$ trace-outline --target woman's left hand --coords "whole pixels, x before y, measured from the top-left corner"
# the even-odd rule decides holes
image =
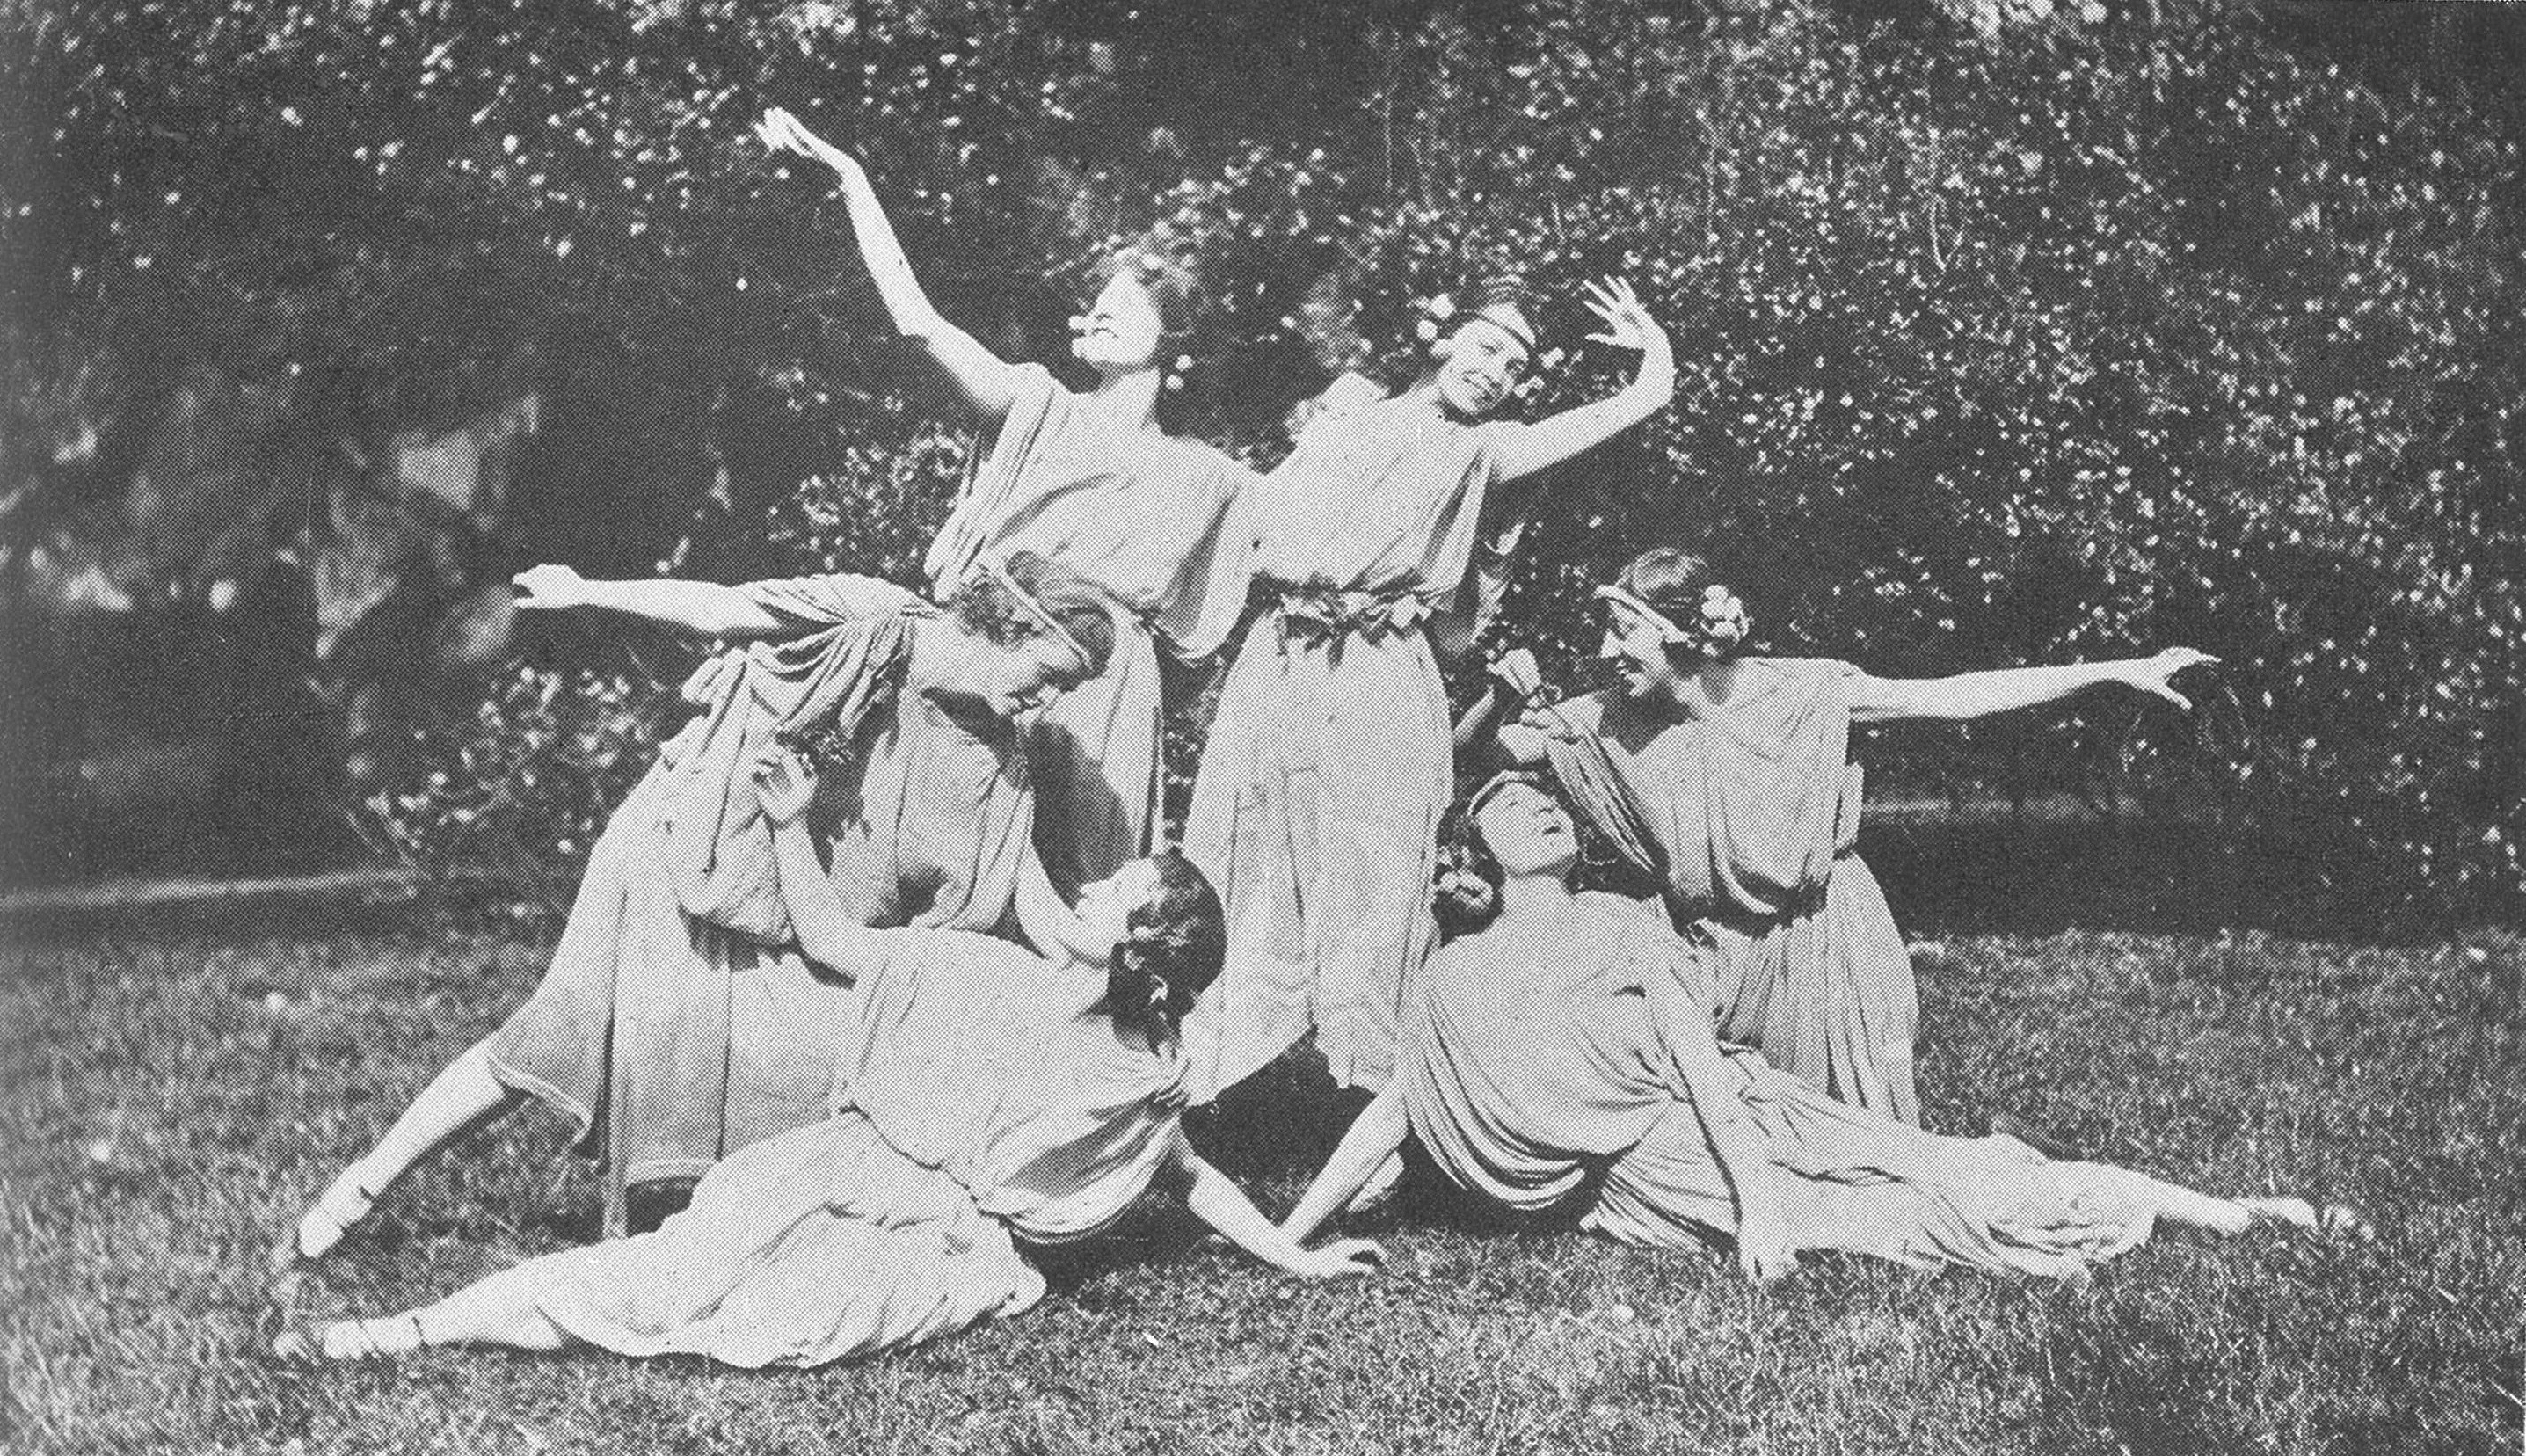
[[[2134,660],[2126,664],[2122,680],[2135,689],[2161,697],[2184,709],[2192,708],[2191,700],[2171,686],[2170,679],[2179,673],[2198,666],[2214,666],[2221,659],[2189,647],[2171,647],[2148,658]]]
[[[1592,281],[1584,285],[1587,291],[1586,306],[1604,322],[1604,331],[1589,335],[1590,340],[1632,350],[1646,350],[1653,341],[1665,343],[1665,331],[1649,313],[1626,278],[1609,278],[1600,282]]]
[[[1309,1280],[1326,1280],[1370,1274],[1386,1259],[1383,1247],[1371,1239],[1340,1239],[1312,1250],[1303,1250],[1288,1267],[1289,1273]]]
[[[799,819],[815,795],[817,778],[796,752],[777,747],[766,751],[750,768],[760,806],[774,825],[787,825]]]

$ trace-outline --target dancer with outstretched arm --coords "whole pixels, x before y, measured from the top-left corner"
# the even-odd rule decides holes
[[[1099,290],[1073,324],[1072,355],[1096,375],[1085,393],[1066,388],[1041,365],[1010,363],[939,314],[921,286],[862,165],[776,107],[759,128],[769,144],[818,161],[838,176],[860,254],[898,332],[919,344],[990,437],[924,564],[935,593],[949,593],[980,566],[1027,550],[1058,562],[1104,588],[1123,604],[1110,668],[1031,719],[1027,734],[1038,804],[1036,841],[1049,879],[1065,895],[1149,850],[1163,815],[1158,647],[1187,662],[1218,651],[1245,604],[1253,532],[1242,488],[1251,474],[1210,444],[1167,432],[1191,397],[1203,292],[1187,265],[1153,248],[1129,248],[1098,264]]]
[[[1965,721],[2058,701],[2093,685],[2119,685],[2189,707],[2169,679],[2214,659],[2187,647],[2114,662],[1999,670],[1933,679],[1881,678],[1841,661],[1741,655],[1750,625],[1743,600],[1694,554],[1663,547],[1643,554],[1597,593],[1608,624],[1600,653],[1621,670],[1621,686],[1528,712],[1524,723],[1499,728],[1500,746],[1518,763],[1550,763],[1580,811],[1628,861],[1659,882],[1678,923],[1709,940],[1716,951],[1724,1036],[1759,1048],[1772,1064],[1844,1100],[1911,1124],[1920,1120],[1913,1065],[1917,997],[1909,955],[1875,877],[1853,850],[1861,813],[1861,772],[1848,753],[1851,727],[1913,720]]]
[[[1000,939],[950,929],[871,929],[813,874],[816,852],[800,823],[815,783],[794,757],[775,755],[759,769],[761,802],[772,820],[799,932],[811,955],[860,989],[842,1036],[851,1089],[835,1115],[738,1151],[703,1177],[688,1207],[649,1234],[536,1257],[415,1311],[328,1325],[316,1339],[284,1334],[280,1354],[340,1359],[398,1356],[436,1345],[499,1346],[537,1352],[586,1346],[632,1356],[699,1355],[738,1367],[810,1367],[896,1350],[1025,1310],[1046,1291],[1025,1248],[1081,1241],[1108,1227],[1162,1175],[1182,1179],[1190,1211],[1256,1258],[1303,1279],[1364,1274],[1380,1250],[1353,1239],[1310,1251],[1284,1237],[1232,1181],[1194,1154],[1181,1130],[1187,1071],[1174,1032],[1178,1019],[1219,968],[1222,933],[1217,894],[1179,854],[1137,861],[1081,893],[1078,946],[1051,960]]]
[[[419,1094],[373,1149],[342,1171],[296,1226],[288,1252],[323,1257],[411,1167],[452,1139],[534,1099],[560,1110],[606,1164],[605,1230],[624,1232],[632,1184],[696,1178],[737,1147],[824,1117],[837,1084],[832,1035],[850,995],[798,954],[768,829],[743,766],[767,745],[816,730],[848,744],[848,778],[829,799],[824,872],[849,914],[866,924],[990,931],[1014,909],[1033,939],[1050,945],[1070,933],[1069,917],[1036,867],[1031,845],[1033,802],[1017,721],[1102,670],[1113,648],[1112,605],[1100,590],[1051,562],[1024,554],[935,607],[889,583],[843,575],[729,585],[678,580],[592,581],[553,565],[521,574],[522,611],[596,610],[642,620],[729,645],[711,656],[682,689],[699,714],[665,744],[594,847],[552,962],[536,990],[494,1033],[457,1058]]]
[[[1614,396],[1527,425],[1484,420],[1510,396],[1539,340],[1512,288],[1494,283],[1435,342],[1425,374],[1399,397],[1313,418],[1288,458],[1258,487],[1259,572],[1268,598],[1225,682],[1194,788],[1185,849],[1224,894],[1231,941],[1226,970],[1187,1028],[1199,1096],[1209,1097],[1246,1078],[1311,1029],[1337,1082],[1375,1089],[1390,1076],[1400,995],[1435,940],[1426,891],[1439,823],[1451,791],[1451,721],[1437,652],[1467,646],[1494,602],[1524,502],[1491,496],[1653,416],[1671,399],[1675,371],[1668,337],[1626,282],[1591,285],[1587,302],[1605,326],[1594,339],[1642,354],[1637,377]]]

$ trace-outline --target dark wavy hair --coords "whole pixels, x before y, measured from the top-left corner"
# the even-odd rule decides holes
[[[1705,591],[1726,584],[1705,556],[1677,547],[1663,546],[1648,549],[1633,559],[1616,577],[1615,585],[1644,601],[1689,632],[1704,630],[1702,608]],[[1692,644],[1670,643],[1667,652],[1680,668],[1692,668],[1707,654],[1723,658],[1741,655],[1747,644],[1740,641],[1726,644],[1710,654]]]
[[[1433,887],[1434,910],[1442,933],[1450,939],[1487,929],[1500,914],[1500,895],[1505,874],[1475,823],[1479,811],[1505,786],[1526,784],[1559,798],[1553,782],[1542,774],[1513,770],[1493,777],[1450,806],[1441,820]]]
[[[1089,659],[1084,678],[1100,676],[1110,661],[1116,641],[1113,600],[1104,590],[1067,567],[1034,552],[1017,552],[1006,562],[1007,575],[1087,650]],[[996,577],[986,573],[972,577],[954,590],[946,604],[956,621],[967,629],[1001,646],[1012,646],[1044,633],[1040,623],[1016,600]]]
[[[1138,282],[1156,304],[1162,329],[1156,360],[1169,383],[1160,390],[1156,408],[1159,427],[1169,433],[1179,432],[1206,397],[1212,370],[1208,356],[1217,340],[1206,338],[1211,303],[1197,272],[1187,262],[1153,247],[1126,247],[1099,260],[1090,271],[1091,287],[1099,291],[1117,277],[1128,276]],[[1179,358],[1191,361],[1185,369],[1175,367]]]
[[[1148,857],[1159,873],[1158,888],[1152,898],[1129,917],[1129,935],[1109,960],[1107,988],[1102,1004],[1109,1014],[1155,1037],[1170,1036],[1222,968],[1226,952],[1225,910],[1218,892],[1201,871],[1179,851],[1170,849]]]

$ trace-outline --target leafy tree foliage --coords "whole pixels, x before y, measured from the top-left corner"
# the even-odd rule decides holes
[[[1416,305],[1502,266],[1524,274],[1561,355],[1521,407],[1540,413],[1605,392],[1632,362],[1586,345],[1581,279],[1627,275],[1678,338],[1676,408],[1551,479],[1503,635],[1536,641],[1574,685],[1595,641],[1580,581],[1644,544],[1689,541],[1726,561],[1773,644],[1902,674],[2201,645],[2229,663],[2195,723],[2101,700],[2054,725],[1996,724],[1976,736],[2119,794],[2297,845],[2351,904],[2518,905],[2526,746],[2519,556],[2521,181],[2514,95],[2349,32],[2289,6],[1844,4],[1089,0],[751,5],[720,0],[314,7],[301,0],[127,0],[64,23],[27,14],[25,71],[52,162],[8,215],[29,365],[13,381],[13,550],[45,513],[118,488],[105,464],[61,484],[82,429],[113,437],[177,365],[207,362],[264,391],[288,427],[335,436],[452,425],[531,387],[549,406],[496,541],[509,554],[727,577],[837,567],[908,578],[971,447],[929,377],[890,340],[832,198],[748,134],[765,104],[787,104],[866,155],[941,306],[1008,354],[1056,362],[1087,261],[1113,245],[1153,242],[1199,259],[1220,309],[1195,427],[1268,465],[1288,410],[1346,367],[1408,377]],[[514,711],[461,719],[378,806],[429,844],[456,832],[429,773],[518,762],[518,740],[557,741],[550,675],[590,655],[547,642],[538,671],[498,690]],[[583,847],[618,760],[593,745],[554,790],[472,804],[471,829]],[[642,675],[612,657],[597,672],[627,703]]]

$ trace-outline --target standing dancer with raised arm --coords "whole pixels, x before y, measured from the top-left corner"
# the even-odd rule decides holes
[[[1589,304],[1606,326],[1596,339],[1642,354],[1637,377],[1615,396],[1529,425],[1478,422],[1506,399],[1538,341],[1511,289],[1494,285],[1434,348],[1429,369],[1402,396],[1312,420],[1289,457],[1260,486],[1258,569],[1272,595],[1226,680],[1194,790],[1186,849],[1225,896],[1231,938],[1226,970],[1187,1028],[1198,1097],[1209,1098],[1259,1069],[1311,1029],[1339,1083],[1378,1088],[1391,1073],[1399,997],[1435,939],[1426,891],[1439,823],[1451,791],[1451,724],[1432,638],[1454,650],[1469,643],[1495,593],[1484,578],[1485,518],[1514,523],[1519,512],[1489,494],[1587,450],[1664,408],[1673,394],[1670,341],[1626,282],[1591,286]]]
[[[850,991],[798,955],[768,827],[745,768],[771,742],[829,727],[849,747],[848,777],[829,798],[827,876],[846,912],[867,925],[990,930],[1014,908],[1037,944],[1060,943],[1074,927],[1033,861],[1033,801],[1014,722],[1102,669],[1112,649],[1111,604],[1101,591],[1055,564],[1024,555],[961,590],[943,611],[889,583],[844,575],[759,582],[740,587],[676,580],[591,581],[552,565],[521,575],[522,610],[600,609],[735,644],[712,656],[683,687],[701,713],[666,743],[594,847],[554,958],[535,993],[491,1035],[458,1057],[416,1097],[373,1150],[344,1170],[295,1227],[292,1253],[321,1258],[406,1171],[451,1139],[536,1098],[564,1113],[606,1163],[606,1232],[625,1231],[629,1185],[697,1177],[736,1148],[826,1116],[835,1089],[834,1025],[849,1015]]]
[[[1598,593],[1608,620],[1601,655],[1619,665],[1623,686],[1529,713],[1528,723],[1500,728],[1501,746],[1519,762],[1550,761],[1576,805],[1627,859],[1659,880],[1680,926],[1697,926],[1715,947],[1722,995],[1721,1035],[1761,1049],[1772,1064],[1843,1100],[1913,1124],[1919,1120],[1913,1047],[1918,999],[1908,954],[1875,877],[1853,851],[1861,809],[1861,772],[1847,752],[1850,726],[1917,719],[1963,721],[2057,701],[2094,684],[2115,683],[2190,706],[2168,683],[2178,672],[2216,660],[2185,647],[2135,660],[1975,673],[1938,679],[1881,679],[1841,661],[1738,656],[1749,627],[1743,602],[1693,554],[1663,547],[1643,554]]]
[[[1074,326],[1073,355],[1095,371],[1098,382],[1086,394],[1063,388],[1041,365],[1010,365],[936,312],[917,279],[861,164],[776,107],[759,128],[767,143],[819,161],[838,175],[860,252],[898,332],[920,343],[991,435],[989,450],[969,479],[924,565],[935,593],[949,593],[979,566],[1029,550],[1075,570],[1127,605],[1109,671],[1041,713],[1029,726],[1029,752],[1038,797],[1036,842],[1050,881],[1064,895],[1148,851],[1162,812],[1158,643],[1183,660],[1202,658],[1221,648],[1244,606],[1252,532],[1238,488],[1250,473],[1209,444],[1169,434],[1161,427],[1184,398],[1200,292],[1187,269],[1151,251],[1127,251],[1101,266],[1102,288]]]

